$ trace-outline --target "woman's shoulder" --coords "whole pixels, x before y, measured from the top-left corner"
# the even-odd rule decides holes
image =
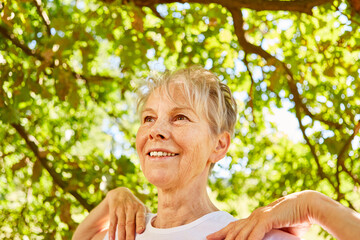
[[[209,214],[205,215],[206,216],[210,219],[211,219],[217,222],[227,222],[229,223],[238,220],[229,213],[224,211],[217,211]]]
[[[237,219],[227,212],[223,211],[217,211],[208,214],[197,220],[198,221],[199,229],[204,229],[204,230],[209,232],[209,234],[213,232],[215,232],[225,227],[230,223],[236,221]]]
[[[152,213],[147,213],[146,216],[146,224],[151,221],[152,218],[156,216],[156,214]]]

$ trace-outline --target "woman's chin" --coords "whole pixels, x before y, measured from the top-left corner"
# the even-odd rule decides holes
[[[167,172],[160,172],[156,171],[158,172],[154,172],[147,174],[145,174],[145,176],[150,183],[159,188],[165,188],[171,184],[172,180],[173,178],[174,180],[174,176],[172,176]]]

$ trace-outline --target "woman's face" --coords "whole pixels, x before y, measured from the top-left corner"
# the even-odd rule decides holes
[[[207,178],[207,173],[213,157],[212,153],[215,148],[215,142],[208,123],[203,114],[195,112],[194,108],[186,103],[187,102],[181,88],[181,84],[172,83],[169,87],[170,94],[174,100],[170,99],[165,89],[160,88],[156,89],[149,97],[143,109],[141,116],[141,125],[138,131],[136,139],[136,147],[140,160],[141,166],[145,176],[151,183],[160,188],[169,188],[185,186],[192,182],[193,180],[201,178]]]

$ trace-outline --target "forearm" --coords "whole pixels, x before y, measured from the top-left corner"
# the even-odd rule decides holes
[[[360,214],[346,207],[326,196],[322,194],[317,193],[313,200],[316,201],[315,207],[316,207],[313,211],[313,220],[321,226],[336,238],[340,240],[357,239],[360,235]]]
[[[109,207],[106,199],[104,199],[98,206],[94,208],[84,220],[77,228],[72,238],[72,240],[79,240],[77,239],[85,240],[92,239],[96,234],[102,230],[107,227],[109,220]]]

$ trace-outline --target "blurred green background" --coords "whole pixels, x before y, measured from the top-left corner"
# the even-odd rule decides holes
[[[257,0],[229,1],[210,0],[177,2],[168,0],[147,1],[133,0],[6,0],[0,2],[0,223],[0,239],[70,239],[76,227],[93,207],[101,201],[109,190],[119,186],[127,186],[154,211],[156,211],[156,191],[141,174],[134,142],[138,122],[135,110],[136,100],[135,90],[151,70],[161,71],[198,64],[216,73],[233,91],[239,106],[238,120],[235,134],[228,156],[215,167],[209,182],[213,198],[221,208],[239,217],[245,217],[257,207],[265,205],[284,195],[305,189],[317,190],[356,210],[360,211],[360,134],[360,5],[359,1],[304,0],[300,1]],[[331,239],[326,233],[314,227],[305,239]]]

